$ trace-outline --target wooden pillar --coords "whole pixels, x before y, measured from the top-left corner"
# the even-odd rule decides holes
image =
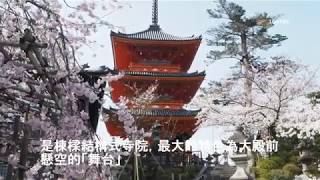
[[[28,153],[28,138],[30,137],[30,133],[29,129],[27,125],[25,128],[24,126],[23,134],[24,132],[23,138],[21,143],[21,147],[20,156],[19,164],[23,166],[26,166]],[[19,168],[18,173],[18,178],[19,180],[23,180],[24,178],[25,169],[21,168]]]
[[[19,132],[18,134],[19,128],[20,118],[19,116],[15,116],[14,119],[13,128],[13,132],[12,139],[15,144],[14,146],[10,146],[9,150],[8,148],[8,153],[16,152],[16,145],[18,145],[19,137]],[[9,180],[13,179],[14,175],[14,169],[11,164],[8,163],[7,171],[6,180]]]

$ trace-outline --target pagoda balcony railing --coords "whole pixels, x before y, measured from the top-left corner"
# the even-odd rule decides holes
[[[149,76],[166,77],[192,77],[201,76],[205,76],[205,72],[203,71],[201,72],[197,72],[197,71],[193,73],[171,73],[155,72],[141,72],[131,71],[127,71],[123,73],[126,75],[137,76]]]
[[[151,71],[168,72],[181,72],[181,68],[179,66],[168,64],[160,64],[162,63],[154,64],[136,64],[132,63],[129,65],[129,69],[132,71]]]

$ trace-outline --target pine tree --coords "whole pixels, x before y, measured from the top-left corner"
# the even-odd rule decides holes
[[[246,106],[251,106],[252,102],[251,92],[252,90],[252,82],[254,78],[254,70],[261,68],[261,63],[259,57],[255,55],[257,50],[266,50],[276,45],[280,45],[281,42],[287,39],[286,36],[279,34],[270,35],[267,31],[274,26],[274,21],[279,17],[275,16],[271,16],[264,12],[251,17],[247,17],[245,9],[239,5],[232,2],[228,2],[225,0],[219,0],[218,4],[216,9],[208,9],[207,12],[211,18],[226,20],[217,27],[211,28],[207,32],[211,38],[207,40],[208,45],[214,47],[214,50],[211,50],[208,55],[208,59],[212,62],[216,60],[224,59],[228,58],[237,59],[242,69],[241,74],[246,80],[244,84],[246,101]]]

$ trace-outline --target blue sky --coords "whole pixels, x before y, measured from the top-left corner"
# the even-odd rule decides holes
[[[267,12],[272,15],[282,15],[271,32],[278,33],[288,36],[288,40],[281,44],[282,46],[271,49],[266,52],[261,52],[258,54],[264,57],[279,55],[285,55],[293,58],[302,63],[317,67],[320,65],[320,60],[319,56],[320,48],[320,1],[308,1],[288,0],[284,1],[266,0],[252,0],[248,1],[235,1],[246,9],[248,15],[252,15],[258,12]],[[174,1],[168,0],[159,0],[159,23],[162,29],[167,32],[175,35],[184,36],[197,35],[202,34],[203,40],[190,71],[201,70],[206,70],[207,74],[206,80],[218,80],[224,77],[232,71],[228,68],[233,65],[236,61],[228,60],[222,60],[207,67],[204,62],[207,54],[211,47],[206,46],[205,40],[207,37],[206,32],[209,27],[217,26],[221,21],[209,18],[206,9],[215,7],[215,2],[203,0],[198,1],[194,0],[178,0]],[[115,26],[120,26],[128,33],[132,33],[144,30],[151,24],[151,10],[152,0],[142,0],[140,1],[120,1],[124,3],[124,8],[116,11],[107,17],[107,20]],[[91,37],[104,46],[103,48],[98,47],[84,48],[82,50],[85,55],[80,60],[81,63],[89,63],[90,66],[96,66],[105,65],[109,67],[113,67],[113,60],[110,37],[110,29],[105,27],[98,30],[100,31]],[[198,131],[191,140],[207,139],[211,141],[219,141],[224,130],[214,127],[206,127]],[[104,126],[101,122],[98,128],[98,133],[102,138],[107,138]],[[97,54],[93,58],[92,54]]]
[[[272,15],[282,15],[275,26],[272,30],[273,33],[280,33],[288,36],[289,39],[283,43],[281,47],[277,47],[260,54],[266,57],[274,55],[286,55],[296,59],[305,64],[314,65],[319,65],[320,63],[317,53],[320,49],[319,45],[320,39],[320,1],[298,1],[294,0],[290,1],[256,0],[248,1],[235,1],[244,7],[249,15],[265,11]],[[215,3],[212,1],[199,0],[201,1],[181,0],[159,0],[159,23],[163,30],[176,35],[187,36],[194,34],[202,34],[204,38],[190,71],[206,69],[208,74],[207,79],[221,79],[225,74],[230,72],[229,67],[235,63],[228,60],[215,63],[208,67],[203,63],[210,48],[206,46],[205,40],[207,37],[206,32],[209,27],[217,26],[221,21],[214,19],[208,17],[206,9],[215,7]],[[131,33],[144,30],[151,24],[151,0],[146,0],[134,1],[123,1],[124,8],[116,11],[107,17],[107,20],[115,26],[121,26],[127,33]],[[92,37],[106,47],[102,48],[94,47],[86,50],[97,54],[96,58],[91,57],[92,53],[83,53],[87,55],[80,62],[87,62],[93,66],[106,65],[113,68],[113,61],[110,38],[110,29],[106,28],[100,28],[99,32]]]

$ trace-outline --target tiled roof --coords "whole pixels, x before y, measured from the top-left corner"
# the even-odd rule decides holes
[[[130,34],[126,34],[124,33],[111,31],[111,36],[115,36],[120,37],[132,39],[146,40],[150,40],[169,41],[177,41],[181,40],[185,41],[186,40],[200,40],[202,39],[201,36],[197,36],[183,37],[172,35],[165,32],[158,26],[151,25],[149,29],[139,32]]]
[[[199,110],[188,110],[182,109],[178,110],[166,109],[131,109],[127,110],[133,115],[142,116],[195,116],[201,111]],[[109,109],[104,109],[104,111],[108,112],[113,111],[117,111],[117,109],[111,108]]]
[[[128,71],[123,71],[124,75],[135,76],[145,76],[164,77],[192,77],[201,76],[205,76],[205,71],[199,72],[198,71],[191,73],[173,73],[155,72],[146,72]],[[117,74],[120,72],[118,71],[109,69],[109,68],[103,66],[98,69],[83,69],[80,73],[80,74],[84,74],[92,76],[101,76],[109,74]]]
[[[236,166],[222,165],[219,164],[214,168],[213,173],[213,174],[217,176],[230,178],[235,172],[236,170]]]
[[[101,66],[95,69],[93,69],[89,67],[85,67],[78,73],[81,75],[97,76],[99,76],[111,74],[115,74],[117,72],[113,70],[112,70],[109,68],[105,66]]]

